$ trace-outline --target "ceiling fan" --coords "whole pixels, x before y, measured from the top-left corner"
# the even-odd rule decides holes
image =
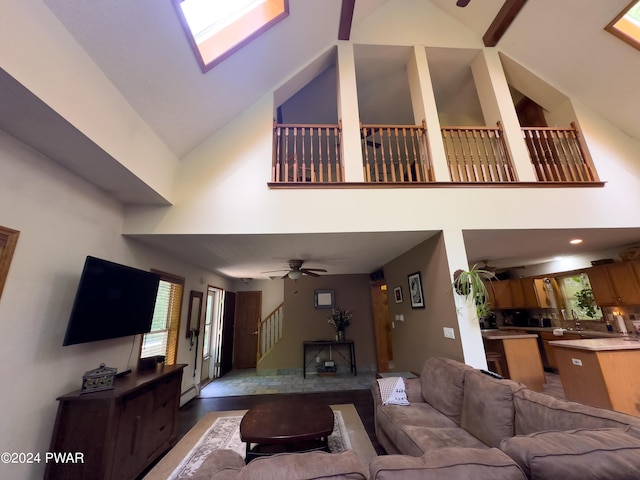
[[[489,265],[489,261],[487,260],[482,260],[483,265],[478,266],[478,268],[497,274],[503,273],[510,270],[520,269],[524,269],[526,267],[523,265],[514,266],[510,267],[500,268]]]
[[[293,280],[298,280],[304,275],[316,277],[321,276],[317,272],[327,272],[327,269],[311,268],[301,268],[305,260],[297,259],[293,259],[288,261],[289,266],[289,270],[281,278],[283,279],[288,277]],[[274,272],[283,270],[275,270]],[[262,272],[265,273],[272,273],[270,272]]]

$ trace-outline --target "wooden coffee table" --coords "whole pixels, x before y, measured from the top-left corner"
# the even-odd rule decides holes
[[[334,428],[334,415],[332,409],[327,405],[300,401],[274,402],[266,403],[252,408],[244,415],[240,425],[240,439],[246,443],[246,463],[257,457],[285,452],[301,452],[322,450],[329,452],[328,439]]]

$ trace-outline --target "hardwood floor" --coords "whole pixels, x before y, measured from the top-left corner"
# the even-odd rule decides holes
[[[370,390],[353,390],[351,391],[341,391],[314,393],[273,394],[207,398],[195,398],[187,403],[179,410],[177,423],[179,439],[185,435],[207,412],[246,409],[267,402],[280,401],[284,403],[294,397],[327,404],[354,404],[372,444],[378,455],[386,454],[376,439],[374,428],[374,415],[373,402]]]

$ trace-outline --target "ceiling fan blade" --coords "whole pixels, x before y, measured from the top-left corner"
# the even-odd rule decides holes
[[[304,274],[308,275],[309,276],[315,277],[319,277],[320,275],[314,272],[307,269],[301,269],[300,271]]]
[[[284,268],[280,269],[268,271],[266,271],[260,272],[263,274],[279,272],[288,271],[288,269]]]
[[[290,272],[285,273],[281,278],[282,279],[284,279],[288,277],[289,273]]]
[[[456,5],[459,7],[465,7],[469,4],[470,0],[457,0]]]
[[[304,272],[310,271],[321,272],[325,272],[326,274],[327,270],[326,269],[314,268],[301,268],[303,269],[299,269]]]

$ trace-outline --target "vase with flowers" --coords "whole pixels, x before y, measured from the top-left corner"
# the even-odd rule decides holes
[[[331,316],[327,317],[327,321],[335,328],[336,332],[336,340],[345,340],[345,330],[351,323],[352,315],[351,311],[338,308],[333,308],[332,311]]]

